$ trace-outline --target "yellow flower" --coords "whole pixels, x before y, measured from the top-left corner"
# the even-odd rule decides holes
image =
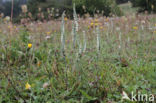
[[[94,23],[92,21],[90,24],[90,27],[93,27],[94,25]]]
[[[37,64],[37,65],[39,68],[41,64],[40,60]]]
[[[14,26],[14,30],[15,29],[18,27]]]
[[[156,28],[156,23],[155,26]]]
[[[103,29],[103,26],[100,26],[100,29]]]
[[[95,22],[95,26],[98,26],[100,24],[96,23]]]
[[[51,32],[48,32],[45,34],[50,35]]]
[[[8,29],[12,28],[10,27],[12,26],[8,26]]]
[[[25,89],[31,89],[31,85],[27,82],[25,86]]]
[[[152,33],[155,33],[156,35],[156,30]]]
[[[63,19],[66,21],[69,19],[66,17]]]
[[[133,27],[134,30],[138,30],[138,27],[136,26]]]
[[[29,43],[28,46],[28,48],[32,48],[32,44]]]
[[[105,21],[108,22],[109,22],[109,18],[106,18]]]
[[[98,23],[98,19],[93,20],[97,23]]]

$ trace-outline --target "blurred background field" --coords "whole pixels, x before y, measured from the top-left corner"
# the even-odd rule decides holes
[[[138,8],[134,8],[132,7],[132,3],[130,2],[126,2],[128,3],[120,4],[119,6],[123,12],[125,16],[126,15],[133,15],[137,13]]]

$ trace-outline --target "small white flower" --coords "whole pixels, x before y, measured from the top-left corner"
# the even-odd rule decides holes
[[[43,88],[47,88],[49,86],[49,82],[48,84],[47,82],[43,84]]]
[[[50,36],[46,36],[47,41],[49,38],[50,40]]]
[[[118,48],[121,49],[121,45],[119,45]]]
[[[143,20],[140,22],[143,24],[147,23]]]
[[[116,27],[116,30],[119,31],[120,31],[120,27]]]
[[[7,17],[6,15],[5,20],[9,22],[10,21],[10,17],[8,15]]]

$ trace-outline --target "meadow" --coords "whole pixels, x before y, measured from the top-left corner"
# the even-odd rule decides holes
[[[156,96],[156,15],[154,14],[149,15],[143,14],[118,17],[115,16],[111,17],[104,17],[98,16],[94,18],[90,17],[86,18],[79,18],[74,12],[74,20],[68,19],[63,13],[61,18],[56,20],[40,22],[30,22],[23,24],[12,24],[2,19],[0,25],[0,103],[135,103],[127,99],[123,98],[125,94],[130,97],[132,91],[136,94],[140,93],[145,94],[152,94]]]

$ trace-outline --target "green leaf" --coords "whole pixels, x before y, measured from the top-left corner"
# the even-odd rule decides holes
[[[89,96],[85,91],[81,90],[80,91],[84,97],[88,99],[89,100],[93,100],[93,97]]]

